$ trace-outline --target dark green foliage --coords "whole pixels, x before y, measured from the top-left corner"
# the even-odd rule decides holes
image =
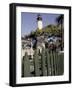
[[[45,27],[44,28],[39,30],[40,29],[36,29],[36,30],[31,32],[29,36],[29,37],[33,38],[41,35],[49,35],[47,36],[51,35],[60,36],[61,31],[59,27],[56,25],[49,25]]]
[[[64,15],[63,14],[61,15],[60,16],[56,18],[56,21],[58,25],[59,28],[60,26],[60,31],[61,43],[61,50],[63,50],[64,44]]]

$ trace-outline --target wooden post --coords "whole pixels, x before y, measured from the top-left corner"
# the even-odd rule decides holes
[[[59,67],[58,62],[59,57],[58,52],[56,52],[55,59],[55,68],[56,72],[55,70],[55,75],[58,75],[58,65]]]
[[[55,52],[53,53],[54,59],[54,75],[57,75],[57,61],[58,57],[57,56],[57,52]]]
[[[45,65],[46,67],[46,63],[45,60],[46,62],[45,54],[45,50],[46,49],[42,48],[42,52],[41,63],[42,74],[43,76],[47,76],[47,71]]]
[[[54,73],[54,69],[53,64],[54,66],[53,59],[53,52],[52,51],[50,52],[51,56],[51,74],[53,77]]]
[[[34,56],[34,68],[35,76],[40,76],[39,63],[39,58],[38,53],[36,48]]]
[[[30,63],[27,53],[25,53],[25,55],[23,59],[24,59],[24,77],[30,77]]]
[[[59,54],[58,65],[58,75],[63,75],[64,71],[64,54],[62,53]]]
[[[46,54],[47,66],[47,74],[49,77],[50,73],[50,56],[47,48],[46,50]]]

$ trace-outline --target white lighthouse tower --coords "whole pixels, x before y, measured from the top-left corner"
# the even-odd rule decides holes
[[[43,28],[42,17],[40,15],[39,13],[37,19],[38,29],[42,29]]]

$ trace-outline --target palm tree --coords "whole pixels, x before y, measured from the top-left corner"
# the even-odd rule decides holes
[[[63,26],[64,20],[64,15],[62,14],[60,15],[56,18],[56,21],[61,30],[61,50],[63,50],[64,37],[64,24]]]

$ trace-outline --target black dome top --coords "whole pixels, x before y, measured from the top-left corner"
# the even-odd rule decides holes
[[[40,14],[38,14],[37,20],[42,20],[42,16],[41,18]]]

